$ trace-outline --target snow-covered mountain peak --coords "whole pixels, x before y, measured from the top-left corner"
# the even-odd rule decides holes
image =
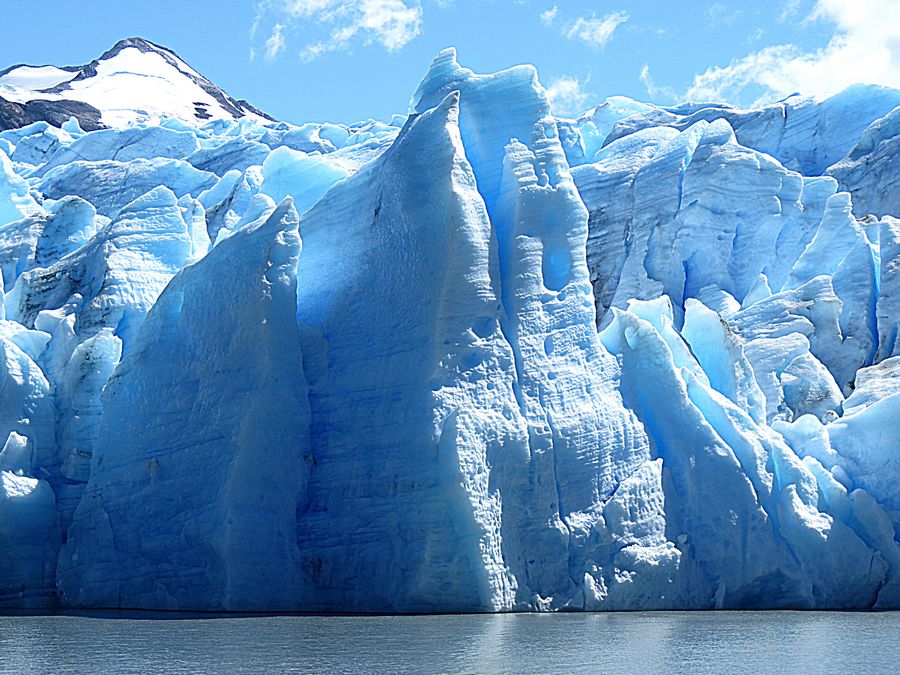
[[[0,96],[13,108],[23,108],[28,121],[50,118],[46,113],[75,114],[84,128],[111,127],[121,128],[131,124],[151,122],[167,117],[178,119],[188,124],[197,125],[212,119],[235,119],[243,117],[265,120],[272,119],[245,101],[235,99],[193,69],[173,51],[142,38],[136,37],[120,41],[97,59],[85,65],[61,67],[50,65],[36,66],[21,64],[0,71]],[[65,113],[58,111],[59,107],[66,107]]]

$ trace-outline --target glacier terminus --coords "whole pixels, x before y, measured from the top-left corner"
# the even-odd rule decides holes
[[[479,75],[461,65],[453,48],[438,54],[410,99],[408,111],[385,122],[287,124],[227,95],[162,46],[132,37],[82,67],[18,66],[0,72],[0,541],[0,607],[398,613],[737,608],[899,609],[900,593],[900,90],[858,84],[826,100],[796,96],[749,111],[714,102],[662,107],[614,96],[577,118],[557,117],[532,66]]]

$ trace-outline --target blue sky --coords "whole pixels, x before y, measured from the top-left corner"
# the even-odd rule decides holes
[[[294,122],[329,120],[343,122],[406,111],[408,100],[436,52],[447,46],[456,46],[461,63],[479,72],[489,72],[520,63],[535,63],[559,113],[572,114],[614,94],[662,103],[692,99],[719,99],[745,105],[798,92],[826,95],[858,80],[900,87],[900,0],[760,0],[755,2],[624,0],[581,1],[547,0],[160,0],[149,2],[43,0],[40,12],[23,12],[21,0],[0,0],[6,17],[25,14],[0,42],[0,67],[20,63],[69,65],[88,62],[121,38],[138,34],[173,49],[204,75],[238,97],[245,98],[276,117]]]

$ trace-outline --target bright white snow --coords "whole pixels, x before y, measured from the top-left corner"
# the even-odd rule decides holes
[[[0,90],[5,98],[19,102],[23,102],[36,91],[53,87],[69,80],[76,76],[77,72],[65,70],[52,66],[19,66],[0,76]]]
[[[222,103],[197,84],[202,77],[174,54],[142,40],[140,46],[126,46],[99,60],[94,71],[84,76],[50,66],[38,67],[20,66],[0,77],[0,96],[21,103],[32,100],[58,101],[63,100],[80,101],[88,104],[101,111],[101,122],[106,126],[119,128],[134,124],[156,124],[166,117],[192,124],[212,119],[234,120],[235,114],[223,107]],[[250,119],[266,121],[250,109],[242,109],[239,114]],[[51,88],[58,89],[52,92],[44,91]]]

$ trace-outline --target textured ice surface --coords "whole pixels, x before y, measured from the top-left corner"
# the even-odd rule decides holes
[[[296,320],[296,265],[300,247],[296,213],[289,199],[267,219],[250,224],[225,241],[200,262],[181,271],[159,297],[103,395],[103,415],[93,456],[93,468],[61,558],[63,601],[74,604],[233,609],[289,609],[299,606],[302,569],[296,534],[296,509],[309,469],[308,406]],[[200,480],[189,491],[183,490],[186,475]],[[159,363],[171,364],[164,374],[158,370]],[[160,523],[148,532],[143,523]],[[270,579],[272,569],[284,570]]]
[[[0,226],[0,265],[4,280],[8,280],[10,288],[21,274],[34,268],[48,266],[87,243],[103,221],[102,217],[98,218],[94,206],[78,196],[69,196],[48,205],[47,211]]]
[[[733,127],[740,143],[776,158],[789,168],[807,175],[821,175],[853,149],[868,126],[900,105],[900,91],[873,85],[853,85],[835,96],[821,100],[794,95],[777,103],[751,110],[743,110],[720,104],[686,104],[670,108],[654,108],[627,117],[616,123],[605,138],[606,144],[641,128],[666,126],[684,130],[699,121],[725,120]]]
[[[96,161],[108,159],[125,162],[135,159],[182,158],[190,155],[199,149],[199,141],[194,133],[170,129],[160,126],[153,127],[134,127],[123,130],[100,130],[88,135],[80,137],[69,145],[56,151],[30,175],[35,176],[42,176],[57,166],[62,166],[78,160],[89,161]],[[24,140],[17,145],[17,155]]]
[[[38,180],[35,188],[47,198],[56,200],[66,196],[75,195],[83,197],[96,207],[98,213],[113,218],[127,204],[156,187],[165,186],[179,198],[187,194],[196,194],[216,184],[217,178],[214,174],[196,169],[186,161],[179,159],[135,159],[126,163],[114,160],[90,161],[77,161],[55,168]]]
[[[728,608],[900,608],[900,227],[898,223],[897,90],[856,86],[824,102],[796,97],[752,111],[705,103],[662,108],[615,96],[576,119],[555,119],[535,70],[527,65],[484,76],[460,66],[453,50],[440,52],[413,95],[409,113],[386,122],[289,125],[229,112],[230,98],[200,127],[175,97],[170,117],[149,109],[138,125],[122,88],[122,109],[98,97],[110,64],[123,64],[122,82],[149,68],[176,94],[197,83],[187,65],[132,42],[101,59],[96,77],[22,66],[0,76],[0,90],[58,86],[98,102],[117,129],[84,132],[74,119],[59,129],[43,121],[0,133],[0,605],[389,612]]]
[[[838,180],[842,188],[853,195],[854,211],[858,216],[872,215],[881,216],[900,213],[900,104],[884,117],[875,121],[864,131],[855,147],[841,160],[830,167],[827,172]]]

